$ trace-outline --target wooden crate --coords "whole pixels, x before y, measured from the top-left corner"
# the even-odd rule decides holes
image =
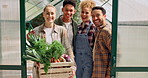
[[[43,64],[40,65],[39,72],[39,78],[67,78],[72,74],[72,70],[71,66],[75,65],[74,64],[73,62],[60,62],[56,63],[51,63],[51,65],[48,69],[48,74],[45,74],[44,69],[42,68],[44,68]]]

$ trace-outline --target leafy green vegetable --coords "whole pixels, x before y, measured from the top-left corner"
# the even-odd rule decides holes
[[[52,44],[48,45],[50,44],[46,43],[45,39],[33,34],[29,34],[28,37],[29,37],[28,42],[30,43],[26,43],[26,55],[22,56],[27,60],[31,60],[35,62],[40,62],[38,63],[44,64],[44,70],[47,75],[48,70],[48,66],[49,68],[51,61],[50,63],[51,58],[53,58],[58,59],[61,55],[65,53],[65,49],[61,43],[57,41],[53,41]]]

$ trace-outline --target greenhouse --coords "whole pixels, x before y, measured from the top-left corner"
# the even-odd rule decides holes
[[[147,62],[148,56],[148,34],[148,0],[93,0],[96,2],[97,6],[101,6],[105,8],[107,12],[107,21],[109,21],[112,25],[112,47],[111,60],[112,58],[111,65],[111,78],[148,78],[148,60]],[[63,1],[65,0],[0,0],[0,78],[32,78],[33,76],[32,72],[33,73],[32,69],[33,63],[34,62],[26,60],[22,57],[27,53],[25,52],[26,48],[26,34],[31,31],[31,29],[37,26],[42,24],[44,21],[42,16],[43,8],[48,4],[55,6],[57,11],[56,16],[57,17],[62,14],[62,9]],[[75,0],[77,3],[76,12],[73,18],[78,22],[76,23],[80,23],[79,10],[78,5],[81,1],[85,1],[83,0]]]

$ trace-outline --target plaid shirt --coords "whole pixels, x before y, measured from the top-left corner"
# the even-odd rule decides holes
[[[94,33],[95,33],[96,28],[94,24],[93,24],[90,26],[90,30],[89,30],[87,35],[88,35],[88,40],[91,47],[93,48],[94,42],[95,41]],[[77,34],[85,34],[87,29],[87,28],[91,22],[91,21],[87,23],[84,24],[84,23],[82,23],[78,26],[78,31]],[[84,26],[83,26],[84,25]],[[83,27],[82,26],[83,26]]]
[[[93,52],[93,56],[94,62],[93,69],[92,78],[104,78],[108,76],[110,76],[110,72],[111,56],[111,40],[112,38],[111,29],[109,29],[107,25],[105,26],[103,26],[100,28],[99,29],[95,34],[96,39],[95,40]]]

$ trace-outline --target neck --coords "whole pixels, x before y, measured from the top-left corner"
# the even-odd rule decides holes
[[[45,23],[45,27],[50,28],[52,28],[54,25],[54,23]]]
[[[105,23],[101,25],[96,28],[101,29],[107,25]]]
[[[82,23],[82,27],[83,29],[85,24],[89,24],[90,21],[83,21]]]
[[[66,18],[63,16],[62,18],[63,22],[67,23],[71,21],[71,19]]]
[[[90,20],[86,21],[83,21],[84,24],[85,22],[85,24],[90,22]]]

